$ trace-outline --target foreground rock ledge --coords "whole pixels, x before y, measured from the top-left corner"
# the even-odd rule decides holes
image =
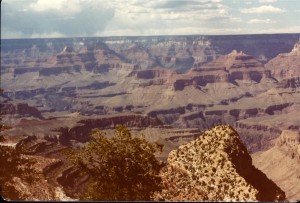
[[[252,165],[252,160],[245,147],[242,143],[236,131],[231,127],[227,125],[220,125],[206,131],[197,139],[187,144],[181,146],[176,150],[171,151],[168,158],[168,165],[162,170],[161,175],[163,180],[164,188],[161,194],[157,195],[157,198],[169,201],[237,201],[286,201],[285,193],[272,181],[268,179],[266,175]]]

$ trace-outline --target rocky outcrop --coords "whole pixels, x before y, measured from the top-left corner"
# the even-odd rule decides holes
[[[241,121],[239,121],[235,123],[235,129],[238,131],[243,142],[246,145],[249,152],[252,153],[259,151],[267,150],[271,148],[275,145],[275,140],[279,137],[281,133],[281,129],[280,128],[271,126],[257,123],[249,123]]]
[[[223,69],[228,70],[233,69],[246,68],[261,67],[263,66],[262,63],[258,62],[254,57],[246,54],[241,51],[242,52],[236,52],[238,51],[234,50],[232,52],[227,55],[224,55],[219,57],[215,60],[211,62],[200,67],[202,69]]]
[[[156,59],[153,57],[152,57],[147,48],[136,44],[130,44],[129,47],[125,48],[126,49],[120,48],[114,50],[117,52],[125,58],[131,63],[133,64],[137,64],[139,66],[143,69],[146,69],[155,67],[157,64]]]
[[[163,69],[151,69],[147,70],[140,70],[132,73],[132,74],[136,74],[136,78],[139,79],[147,79],[162,78],[166,78],[166,79],[176,74],[175,71]]]
[[[90,46],[86,46],[85,49],[84,49],[79,52],[75,52],[72,46],[67,46],[65,47],[64,47],[63,51],[59,53],[58,54],[48,58],[46,65],[46,67],[41,68],[39,71],[39,75],[42,76],[58,75],[64,73],[73,73],[82,71],[86,70],[87,71],[92,71],[96,68],[96,72],[105,72],[105,65],[104,65],[99,61],[97,61],[97,59],[96,54],[100,55],[102,53],[98,53],[97,47]],[[98,57],[102,59],[104,57]]]
[[[272,181],[267,178],[266,175],[257,169],[252,164],[252,160],[245,147],[241,142],[237,133],[231,126],[221,125],[206,131],[197,139],[170,152],[168,159],[168,164],[161,174],[164,185],[162,193],[157,197],[169,201],[253,201],[286,201],[285,193]]]
[[[21,117],[27,116],[30,117],[30,116],[38,118],[43,119],[43,117],[38,109],[34,107],[32,107],[25,103],[16,103],[18,104],[10,103],[2,103],[0,104],[1,114],[4,115],[13,115]]]
[[[249,81],[254,81],[259,83],[262,79],[271,78],[270,71],[264,68],[264,65],[258,61],[252,56],[245,54],[242,52],[238,52],[235,50],[230,53],[231,54],[221,56],[211,62],[196,68],[195,67],[183,74],[172,75],[169,80],[173,85],[175,91],[179,90],[179,91],[183,90],[187,86],[193,86],[198,87],[205,86],[209,83],[221,83],[228,82],[236,84],[236,80]]]
[[[278,86],[278,87],[283,88],[299,88],[300,86],[300,77],[295,77],[293,78],[285,79],[280,82]]]
[[[266,64],[266,68],[270,70],[271,70],[271,72],[272,76],[279,80],[288,79],[295,78],[293,77],[298,77],[300,74],[300,41],[294,45],[294,47],[290,53],[284,53],[280,54],[271,60]]]
[[[141,37],[116,37],[106,38],[105,41],[111,49],[133,62],[145,67],[161,66],[167,68],[173,68],[182,73],[193,67],[196,68],[215,59],[220,56],[228,53],[234,49],[241,50],[252,55],[257,59],[264,63],[266,63],[269,59],[274,58],[277,54],[289,51],[293,45],[299,38],[299,34],[288,34],[286,35],[249,35],[219,36],[163,36]]]
[[[283,130],[281,134],[277,141],[276,145],[282,149],[286,154],[289,157],[296,160],[300,165],[300,132],[295,130]]]
[[[59,66],[57,67],[50,67],[44,68],[39,70],[39,76],[43,76],[58,75],[63,73],[67,73],[69,74],[74,72],[78,72],[80,71],[80,67],[78,66]]]
[[[85,142],[89,141],[90,137],[88,135],[92,129],[96,128],[103,129],[114,129],[118,125],[123,125],[130,128],[131,127],[142,128],[159,126],[163,124],[159,119],[147,116],[132,114],[119,114],[121,115],[107,116],[96,119],[88,119],[79,121],[77,125],[69,129],[64,128],[56,129],[56,131],[60,131],[61,135],[59,139],[62,144],[68,145],[71,139],[76,140],[80,142]]]
[[[34,167],[34,168],[38,174],[34,174],[39,178],[31,182],[24,181],[22,177],[16,177],[11,183],[11,184],[19,194],[19,198],[23,198],[23,200],[73,200],[66,196],[65,192],[74,198],[78,198],[78,192],[83,190],[88,177],[82,177],[80,171],[71,167],[70,163],[66,159],[66,155],[65,151],[68,147],[61,145],[58,141],[57,137],[49,136],[42,137],[32,136],[28,136],[18,142],[15,148],[18,152],[22,153],[24,157],[30,160],[38,160]],[[36,192],[37,186],[42,191]],[[25,191],[19,191],[20,187]]]
[[[0,183],[3,190],[1,194],[5,200],[20,201],[55,201],[72,200],[66,196],[61,186],[53,183],[49,178],[44,175],[45,172],[51,170],[57,166],[62,165],[62,161],[57,159],[49,158],[44,156],[28,155],[22,153],[19,148],[6,147],[2,145],[1,148],[2,153],[6,151],[14,154],[18,153],[22,158],[22,160],[12,161],[17,158],[15,156],[9,157],[3,157],[10,160],[10,166],[1,166],[4,167],[4,171],[10,172],[11,167],[18,167],[18,171],[22,171],[22,168],[27,168],[28,172],[24,173],[20,172],[15,174],[11,177],[6,177],[5,181]]]
[[[24,154],[31,155],[39,155],[47,157],[54,157],[51,155],[53,155],[57,157],[57,154],[59,158],[61,152],[67,149],[67,147],[63,145],[60,144],[59,139],[59,135],[55,136],[51,136],[47,135],[43,137],[32,136],[28,136],[25,138],[20,140],[16,145],[16,149]]]
[[[235,125],[236,128],[242,132],[242,137],[245,142],[251,151],[255,149],[255,151],[262,149],[261,146],[265,146],[267,150],[272,145],[265,142],[261,145],[254,147],[253,144],[257,144],[258,138],[265,140],[263,134],[266,133],[266,135],[270,134],[274,134],[273,139],[278,137],[281,131],[280,130],[274,131],[274,129],[267,126],[256,124],[251,124],[247,125],[239,121],[249,118],[254,118],[262,116],[271,115],[276,115],[281,114],[293,105],[293,103],[284,103],[273,105],[267,106],[263,108],[243,108],[241,109],[235,108],[234,104],[229,106],[230,103],[240,99],[250,97],[247,93],[240,98],[233,98],[229,100],[225,101],[221,101],[221,105],[228,105],[226,109],[222,108],[222,109],[215,108],[215,105],[195,105],[189,104],[189,105],[176,108],[164,109],[147,112],[149,116],[153,116],[159,118],[164,124],[168,124],[174,127],[187,128],[198,128],[201,130],[205,130],[214,126],[218,124],[224,124]],[[251,137],[253,133],[258,135]],[[265,141],[268,142],[269,138]],[[244,140],[244,134],[246,139]]]
[[[59,184],[62,185],[64,190],[67,195],[74,198],[74,197],[79,199],[80,198],[80,194],[82,194],[85,192],[85,188],[88,187],[88,183],[89,177],[88,175],[83,176],[81,171],[71,166],[72,167],[68,167],[64,168],[60,174],[56,179]]]
[[[25,179],[27,177],[13,177],[11,181],[5,186],[14,194],[7,194],[8,196],[4,195],[4,199],[8,201],[71,201],[72,199],[66,196],[63,191],[61,187],[56,187],[48,183],[44,176],[40,173],[39,174],[35,174],[36,181],[29,181]]]
[[[17,126],[6,132],[10,135],[63,134],[57,137],[58,143],[69,145],[87,141],[86,136],[93,127],[111,130],[115,125],[122,124],[143,129],[164,124],[183,129],[192,127],[205,130],[217,124],[225,123],[233,125],[237,122],[236,127],[249,151],[266,150],[273,146],[282,129],[297,129],[299,123],[297,119],[299,110],[295,109],[290,114],[284,114],[291,103],[297,103],[299,96],[299,77],[288,78],[278,83],[272,79],[263,64],[280,53],[288,52],[299,38],[299,34],[295,35],[239,36],[193,36],[101,38],[104,43],[97,43],[95,38],[78,39],[16,40],[2,43],[1,51],[1,85],[7,95],[14,99],[22,100],[40,110],[47,119],[41,120],[29,113],[13,114],[4,115],[4,120]],[[158,137],[168,143],[168,151],[198,136],[196,133],[181,132],[167,132],[162,136],[151,137],[154,141]],[[30,145],[31,153],[44,153],[41,149],[49,147],[46,141]],[[8,112],[17,112],[16,100],[14,107],[0,107]],[[131,112],[139,114],[136,118],[117,115]],[[161,120],[160,124],[150,124],[149,117]],[[65,114],[79,112],[81,116],[69,118]],[[177,73],[191,68],[194,63],[194,68],[185,73]],[[55,143],[53,153],[60,150]],[[228,55],[235,48],[249,54],[235,51]],[[138,116],[145,114],[150,115],[147,119]],[[48,141],[52,142],[56,138],[50,137]],[[21,118],[31,116],[31,118]]]
[[[276,35],[250,35],[218,36],[163,36],[141,37],[123,37],[93,38],[75,38],[53,39],[47,39],[43,40],[39,39],[13,40],[2,40],[1,47],[1,67],[12,62],[21,62],[25,59],[35,58],[42,59],[50,55],[60,53],[65,46],[72,47],[74,51],[82,50],[84,46],[91,44],[97,44],[97,49],[104,49],[108,55],[113,52],[107,51],[108,47],[118,53],[121,57],[126,58],[132,63],[138,64],[143,67],[155,67],[163,54],[167,57],[185,58],[187,59],[192,56],[195,62],[201,64],[206,63],[215,59],[219,56],[227,53],[235,49],[244,51],[252,55],[257,59],[264,59],[268,60],[274,57],[280,53],[288,52],[299,38],[299,34],[278,34]],[[174,68],[189,70],[193,64],[187,67],[185,63]],[[5,54],[9,52],[9,57]]]
[[[246,54],[242,52],[238,52],[234,49],[230,54],[221,56],[215,60],[198,68],[195,68],[190,71],[190,73],[201,72],[205,73],[211,72],[210,77],[215,78],[214,82],[233,82],[236,80],[253,80],[257,82],[264,78],[270,78],[270,72],[264,68],[263,64],[258,61],[252,56]],[[211,80],[207,82],[212,82]]]
[[[300,190],[299,184],[300,178],[300,134],[298,130],[284,130],[278,138],[275,146],[270,149],[266,151],[254,153],[252,156],[254,165],[261,170],[280,187],[285,191],[287,196],[288,200],[293,202],[299,200]]]
[[[6,71],[11,73],[14,77],[23,74],[33,72],[38,72],[39,76],[43,76],[58,75],[64,73],[79,73],[83,71],[88,71],[98,73],[104,73],[108,71],[108,68],[113,68],[116,66],[113,64],[122,64],[125,62],[117,56],[117,54],[112,51],[103,43],[99,42],[92,45],[87,44],[83,48],[79,50],[70,45],[65,46],[60,52],[48,54],[43,57],[28,57],[28,59],[19,61],[7,61],[3,67]],[[42,55],[42,53],[38,53],[38,55]]]

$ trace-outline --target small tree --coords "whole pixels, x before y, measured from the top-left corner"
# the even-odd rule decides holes
[[[90,132],[91,140],[84,148],[76,152],[72,151],[68,158],[84,172],[90,176],[89,186],[86,192],[81,198],[87,200],[104,200],[108,201],[127,200],[151,200],[153,193],[161,190],[161,179],[158,174],[163,165],[155,158],[155,152],[162,149],[162,145],[149,143],[143,136],[137,137],[133,137],[127,128],[122,126],[116,128],[114,137],[109,139],[109,138],[104,137],[104,133],[97,129]]]

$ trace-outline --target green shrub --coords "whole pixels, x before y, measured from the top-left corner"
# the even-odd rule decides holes
[[[142,201],[150,200],[155,191],[161,191],[161,179],[158,174],[163,165],[156,159],[155,154],[157,151],[162,150],[163,145],[156,143],[152,144],[145,140],[143,136],[137,137],[133,137],[127,128],[122,126],[118,126],[115,131],[115,136],[111,138],[106,138],[103,133],[99,129],[94,130],[90,133],[91,141],[82,149],[76,152],[71,152],[68,157],[73,163],[83,171],[90,176],[89,186],[81,199],[88,200],[94,200],[117,201],[121,200],[125,201],[144,200]]]

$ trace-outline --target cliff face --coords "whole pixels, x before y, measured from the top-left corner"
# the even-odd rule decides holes
[[[236,83],[236,80],[247,81],[254,81],[259,83],[262,79],[271,78],[270,71],[264,68],[264,65],[258,61],[252,56],[234,50],[229,55],[223,55],[212,61],[204,65],[200,66],[195,66],[190,70],[185,73],[181,74],[168,74],[168,78],[163,80],[162,84],[168,84],[173,87],[175,91],[179,90],[183,90],[187,86],[193,86],[197,87],[201,86],[205,86],[210,83]],[[144,78],[140,72],[140,79],[159,77],[165,72],[160,71],[160,74],[158,74],[152,70],[152,72],[144,72]],[[146,78],[146,73],[149,75]]]
[[[38,57],[33,57],[32,54],[26,55],[17,54],[17,58],[23,56],[25,59],[19,61],[19,59],[11,60],[12,54],[5,54],[5,58],[9,58],[10,60],[3,60],[3,68],[2,72],[8,72],[12,73],[14,77],[22,74],[34,72],[38,72],[40,76],[45,76],[58,75],[64,73],[79,73],[83,71],[87,71],[97,73],[103,73],[107,72],[110,68],[114,68],[120,66],[124,66],[124,61],[115,53],[111,50],[103,43],[98,42],[92,45],[87,44],[79,50],[74,48],[72,44],[64,47],[63,49],[53,53],[45,51],[37,50]],[[48,53],[43,57],[43,53]]]
[[[266,151],[256,153],[252,155],[254,165],[261,170],[279,186],[284,190],[289,201],[295,201],[299,200],[300,190],[299,182],[300,180],[300,135],[299,131],[295,129],[296,130],[284,130],[278,138],[275,146],[270,149]]]
[[[285,152],[287,156],[293,159],[295,159],[300,165],[300,135],[299,131],[295,130],[284,130],[281,134],[277,141],[276,145],[283,151]]]
[[[168,164],[161,173],[163,181],[163,190],[160,194],[156,194],[156,199],[163,199],[169,201],[184,201],[188,200],[193,201],[285,201],[285,193],[263,174],[263,173],[252,166],[252,161],[245,147],[241,142],[237,133],[229,126],[221,125],[207,131],[195,140],[181,146],[176,150],[171,151],[168,158]],[[31,200],[35,199],[44,200],[52,199],[65,200],[71,200],[64,193],[73,198],[78,198],[78,194],[82,191],[85,186],[88,176],[80,177],[80,171],[73,168],[65,161],[63,152],[67,147],[60,145],[58,137],[48,136],[41,140],[33,136],[24,139],[15,146],[24,153],[31,159],[37,159],[37,165],[35,168],[40,171],[39,182],[31,185],[21,181],[17,178],[10,184],[18,190],[24,193],[24,199]],[[43,192],[37,193],[39,187]],[[52,191],[51,195],[47,194]]]
[[[257,59],[264,63],[265,63],[270,59],[281,53],[287,52],[299,38],[299,34],[292,34],[288,35],[267,35],[229,36],[168,36],[140,37],[138,38],[130,37],[106,38],[105,41],[111,49],[119,53],[133,63],[134,62],[144,67],[152,67],[156,65],[176,69],[181,72],[184,72],[192,67],[198,67],[217,58],[222,55],[226,54],[235,49],[239,51],[241,50],[252,55]],[[155,64],[148,63],[149,59]],[[146,49],[148,53],[144,53]]]
[[[38,75],[47,76],[52,74],[57,75],[63,73],[70,73],[86,71],[97,73],[103,73],[108,72],[110,68],[114,68],[116,66],[121,66],[124,62],[113,52],[104,44],[99,42],[93,45],[87,45],[79,51],[75,52],[72,46],[66,46],[63,51],[51,57],[47,60],[47,68],[41,68]]]
[[[15,162],[16,156],[8,157],[2,157],[2,162],[5,158],[9,160],[4,167],[8,167],[4,170],[2,170],[1,179],[1,186],[3,190],[1,194],[5,200],[14,201],[62,201],[73,200],[66,196],[61,186],[53,183],[51,179],[55,178],[50,176],[45,176],[44,169],[54,164],[57,164],[59,161],[55,159],[42,156],[28,155],[21,153],[20,155],[22,158]],[[7,155],[13,153],[20,153],[20,151],[15,149],[13,146],[6,146],[0,143],[1,153]],[[17,173],[13,173],[13,176],[7,177],[3,177],[4,173],[9,173],[14,170],[9,167],[17,167],[20,172],[24,167],[31,171],[26,173],[19,172]],[[24,164],[29,163],[31,164]]]
[[[277,79],[279,80],[288,79],[296,77],[299,77],[300,73],[300,42],[296,43],[290,53],[284,53],[280,54],[271,60],[266,64],[266,67],[271,70],[272,75]]]
[[[289,54],[277,54],[289,52],[299,38],[299,34],[286,35],[205,36],[131,37],[97,38],[10,40],[1,40],[1,88],[5,89],[2,99],[9,100],[0,105],[3,116],[2,121],[17,126],[6,133],[13,135],[57,135],[57,141],[67,145],[88,140],[85,135],[92,129],[96,127],[110,131],[116,124],[122,124],[132,128],[151,129],[157,132],[157,136],[152,136],[152,130],[149,136],[154,142],[159,138],[164,139],[167,150],[161,158],[165,159],[169,151],[199,136],[198,132],[186,133],[183,129],[192,127],[202,131],[218,124],[226,123],[235,126],[250,153],[273,148],[277,137],[286,129],[299,129],[300,108],[293,108],[300,102],[299,42]],[[46,146],[43,142],[32,148],[33,152]],[[283,155],[292,158],[292,152],[281,151]],[[67,114],[78,112],[79,117],[74,117]],[[170,128],[180,128],[176,133]],[[204,192],[199,190],[200,194],[205,195],[205,187]],[[278,55],[266,65],[269,60]],[[16,101],[10,102],[10,97]],[[273,77],[282,81],[277,82]],[[151,127],[167,129],[154,129]]]
[[[260,67],[264,66],[252,56],[244,53],[242,52],[238,52],[235,50],[232,51],[232,52],[227,55],[223,55],[219,57],[215,60],[209,63],[202,66],[200,66],[204,69],[225,69],[225,70],[241,68],[246,67],[244,68]]]
[[[253,56],[246,54],[242,52],[238,52],[234,49],[230,54],[221,56],[211,62],[199,67],[193,69],[188,73],[193,74],[197,73],[201,74],[205,73],[206,77],[209,75],[215,79],[209,82],[215,81],[216,82],[233,82],[236,80],[252,80],[258,82],[263,78],[270,78],[270,72],[264,68],[264,65],[260,62],[256,60]]]
[[[179,90],[183,90],[187,86],[205,86],[209,83],[236,83],[236,80],[247,81],[254,81],[259,83],[262,79],[267,78],[271,78],[270,71],[266,69],[262,63],[258,61],[252,56],[233,50],[230,54],[221,56],[211,62],[201,66],[195,68],[195,67],[183,74],[178,74],[173,71],[162,69],[151,69],[133,72],[136,74],[136,78],[140,80],[152,80],[146,84],[151,85],[161,85],[166,84],[173,87],[175,91]]]
[[[239,136],[235,130],[229,126],[221,125],[206,131],[197,139],[170,152],[168,159],[168,164],[161,175],[164,183],[164,187],[160,198],[171,201],[180,201],[184,200],[195,201],[285,201],[285,193],[273,182],[266,177],[267,176],[252,165],[252,160],[245,147],[241,142]]]
[[[1,79],[1,84],[7,95],[14,99],[23,100],[39,110],[43,114],[70,112],[79,112],[84,115],[109,115],[125,113],[147,114],[154,117],[156,116],[165,124],[183,128],[194,127],[204,130],[221,123],[233,125],[239,120],[256,117],[281,114],[289,103],[299,103],[299,90],[289,90],[299,87],[299,78],[293,78],[277,83],[270,75],[270,70],[266,69],[261,61],[257,60],[257,55],[252,56],[239,51],[234,51],[226,55],[221,55],[230,48],[243,51],[250,54],[257,53],[247,47],[241,48],[241,42],[229,46],[226,36],[222,39],[226,45],[221,52],[220,48],[221,42],[217,47],[214,41],[203,38],[194,38],[188,39],[179,37],[180,41],[159,38],[153,41],[148,39],[143,42],[133,39],[118,42],[116,39],[90,45],[84,43],[79,47],[74,44],[58,48],[51,52],[47,52],[50,56],[34,57],[33,49],[40,55],[44,50],[31,47],[30,53],[17,51],[4,54],[2,59],[4,66],[10,66],[14,76],[10,78],[9,73],[4,73]],[[247,146],[252,152],[263,149],[267,149],[273,144],[267,139],[261,139],[261,133],[250,135],[248,126],[243,141],[247,140]],[[176,62],[177,65],[192,56],[199,63],[196,67],[181,75],[172,69],[166,69],[163,64]],[[149,60],[156,63],[147,67],[139,64]],[[258,41],[247,39],[247,44],[262,42],[263,38],[259,37]],[[273,136],[268,136],[272,139],[280,135],[271,132]],[[238,38],[228,36],[231,42]],[[9,71],[3,67],[2,72]],[[295,54],[299,47],[295,46]],[[127,56],[125,50],[130,50]],[[165,63],[159,64],[161,59]],[[286,88],[286,90],[279,90],[279,88]],[[204,57],[200,54],[209,54]],[[274,46],[278,44],[273,40]],[[17,55],[21,58],[14,59]],[[25,60],[21,60],[24,55]],[[266,134],[261,130],[262,134]]]
[[[95,128],[104,129],[114,129],[118,125],[123,125],[129,127],[143,128],[159,126],[163,124],[159,119],[141,115],[133,114],[123,114],[116,116],[108,116],[96,119],[90,119],[80,120],[77,125],[69,129],[64,128],[56,129],[61,132],[60,141],[63,144],[69,144],[70,139],[76,140],[80,142],[87,142],[90,138],[87,136],[90,131]]]
[[[12,115],[20,117],[26,117],[24,116],[31,117],[29,116],[36,117],[42,119],[43,119],[43,117],[38,109],[34,107],[32,107],[25,103],[21,103],[13,104],[15,103],[5,102],[7,103],[2,103],[0,104],[1,114],[4,115]]]
[[[69,54],[74,56],[71,52],[85,51],[90,51],[94,48],[105,51],[97,51],[96,57],[87,52],[70,59],[78,62],[82,59],[90,59],[94,57],[98,61],[105,55],[114,58],[118,58],[118,56],[127,62],[138,65],[144,69],[157,67],[172,68],[180,72],[184,72],[192,67],[198,67],[217,58],[222,55],[226,54],[235,49],[239,51],[241,50],[252,55],[258,60],[264,63],[281,53],[285,53],[289,51],[293,45],[299,38],[300,34],[282,34],[280,35],[246,35],[224,36],[164,36],[142,37],[118,37],[96,38],[79,38],[49,39],[11,40],[1,40],[1,71],[6,70],[10,68],[14,69],[16,65],[22,65],[15,70],[17,74],[26,72],[35,71],[40,68],[42,63],[46,61],[49,56],[59,54],[64,48],[64,46],[73,47],[65,49]],[[63,55],[58,56],[59,60],[70,61],[64,53]],[[91,44],[97,44],[97,46],[91,46]],[[89,50],[84,47],[89,46]]]

